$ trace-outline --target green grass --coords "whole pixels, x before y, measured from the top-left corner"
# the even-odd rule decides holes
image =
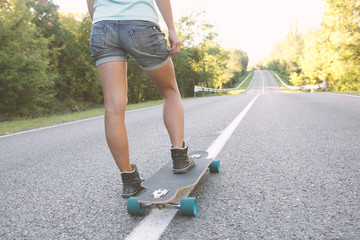
[[[290,89],[284,86],[276,76],[274,72],[272,71],[268,71],[270,72],[277,83],[278,85],[284,93],[299,93],[304,92],[300,90],[296,90]]]
[[[254,72],[249,73],[252,75],[246,80],[246,81],[239,89],[240,91],[244,91],[247,90],[247,89],[249,86],[253,78],[254,74]],[[239,81],[242,82],[245,78],[245,77]]]
[[[104,108],[96,108],[94,109],[90,109],[85,111],[65,114],[61,115],[57,115],[45,117],[36,118],[32,119],[28,119],[9,121],[0,122],[0,135],[3,135],[28,130],[64,123],[84,119],[104,115]],[[127,106],[127,110],[131,110],[153,106],[162,104],[162,100],[155,101],[151,101],[137,104],[130,104]]]
[[[246,80],[246,82],[237,90],[231,91],[227,94],[232,95],[237,95],[243,93],[245,91],[246,91],[250,84],[253,78],[254,74],[253,72],[248,73],[252,75]],[[247,74],[245,75],[244,75],[240,78],[238,82],[234,87],[236,87],[249,75]]]

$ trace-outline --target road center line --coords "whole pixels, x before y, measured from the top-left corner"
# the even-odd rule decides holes
[[[263,71],[261,71],[262,81],[262,93],[263,95],[265,91],[265,87],[264,80]]]
[[[125,240],[140,240],[144,239],[149,240],[155,240],[159,239],[166,228],[174,217],[178,210],[176,209],[170,209],[166,208],[161,210],[154,208],[140,223]],[[216,158],[216,157],[222,149],[235,130],[236,128],[243,119],[254,103],[260,94],[257,94],[253,99],[240,113],[224,130],[210,146],[207,150],[209,153],[209,158]]]

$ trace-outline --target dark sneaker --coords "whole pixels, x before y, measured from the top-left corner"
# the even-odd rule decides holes
[[[188,147],[185,147],[185,142],[183,145],[183,148],[171,148],[171,154],[173,162],[173,172],[176,174],[181,173],[185,173],[195,166],[195,162],[190,158],[189,158],[187,154],[188,150]]]
[[[122,197],[127,198],[131,197],[137,194],[142,188],[141,183],[144,180],[140,179],[137,168],[135,164],[132,164],[131,166],[133,170],[134,171],[129,173],[127,172],[121,173],[122,180],[123,184]]]

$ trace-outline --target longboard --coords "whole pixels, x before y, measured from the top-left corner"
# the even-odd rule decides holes
[[[184,190],[194,187],[199,181],[208,168],[212,174],[220,171],[220,161],[207,158],[208,154],[206,151],[194,151],[187,155],[194,160],[195,166],[186,173],[174,174],[172,168],[172,161],[170,161],[149,178],[142,183],[144,189],[135,197],[129,198],[127,205],[128,213],[136,215],[144,215],[146,207],[157,206],[160,208],[167,207],[172,207],[179,208],[183,215],[192,216],[196,216],[197,212],[197,199],[184,197],[180,196],[185,192]]]

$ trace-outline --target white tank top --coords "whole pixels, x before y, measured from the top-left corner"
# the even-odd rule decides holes
[[[159,17],[154,4],[154,0],[94,0],[94,7],[95,11],[93,17],[93,24],[99,21],[106,20],[140,20],[153,22],[158,24]]]

